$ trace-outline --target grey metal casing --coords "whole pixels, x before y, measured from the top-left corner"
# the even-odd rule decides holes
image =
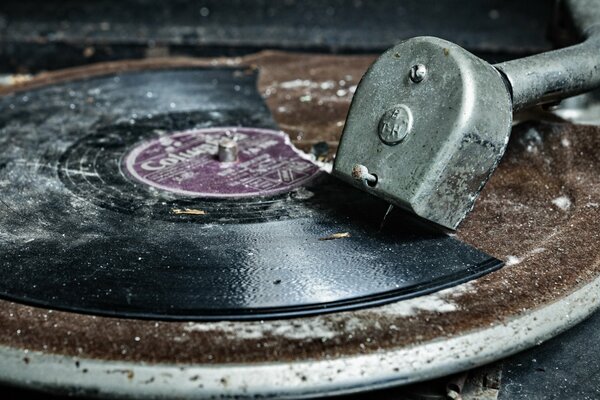
[[[446,228],[455,229],[472,207],[478,194],[503,155],[509,137],[512,120],[512,106],[510,93],[501,75],[494,67],[451,42],[432,37],[417,37],[405,41],[388,50],[371,66],[363,77],[354,96],[336,157],[333,172],[337,177]],[[410,118],[401,121],[399,137],[406,136],[393,145],[380,139],[380,121],[386,112],[397,108],[410,109]],[[352,177],[352,170],[357,163],[366,166],[369,172],[377,176],[377,184],[371,186]],[[409,77],[411,68],[419,64],[425,66],[427,72],[423,81],[415,82]]]

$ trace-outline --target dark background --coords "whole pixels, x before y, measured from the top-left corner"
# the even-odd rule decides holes
[[[268,49],[333,53],[378,53],[402,39],[420,35],[438,36],[456,43],[490,59],[502,59],[548,50],[552,45],[547,29],[553,24],[554,1],[549,0],[446,0],[442,1],[426,0],[208,0],[198,1],[176,0],[49,0],[43,1],[21,0],[0,1],[0,72],[36,72],[101,61],[162,56],[193,56],[240,55]]]

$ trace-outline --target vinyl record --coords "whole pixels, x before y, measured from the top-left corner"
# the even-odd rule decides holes
[[[54,85],[0,98],[0,143],[0,296],[7,299],[52,308],[116,316],[167,319],[257,319],[295,316],[369,306],[420,295],[470,280],[500,267],[502,262],[446,235],[428,229],[397,210],[381,226],[388,204],[334,179],[290,143],[288,136],[279,131],[255,87],[257,75],[251,70],[224,68],[204,68],[127,73]],[[237,162],[223,162],[218,159],[218,143],[225,138],[237,144]]]

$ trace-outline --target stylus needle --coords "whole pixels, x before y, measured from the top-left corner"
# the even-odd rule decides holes
[[[388,207],[386,212],[380,225],[380,232],[383,228],[387,217],[393,209],[394,207],[391,203]]]

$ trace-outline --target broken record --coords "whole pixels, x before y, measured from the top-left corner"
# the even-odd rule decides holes
[[[0,98],[0,180],[2,185],[0,201],[0,296],[6,299],[51,308],[106,315],[163,319],[258,319],[296,316],[371,306],[428,293],[470,280],[501,267],[501,262],[447,235],[427,229],[395,210],[381,226],[388,204],[336,180],[291,144],[288,137],[278,129],[255,87],[256,73],[233,68],[200,68],[126,73],[52,85]],[[235,161],[218,159],[219,144],[224,138],[236,144]]]

